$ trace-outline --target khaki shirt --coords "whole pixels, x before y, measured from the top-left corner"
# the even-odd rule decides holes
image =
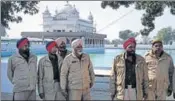
[[[156,80],[158,82],[157,85],[157,89],[160,90],[167,90],[168,86],[169,86],[172,91],[173,88],[173,80],[174,66],[173,61],[170,55],[168,55],[165,51],[162,55],[158,60],[155,55],[151,52],[153,51],[148,51],[145,56],[145,59],[148,66],[148,73],[149,81]]]
[[[125,53],[121,54],[115,57],[113,64],[113,66],[111,72],[110,84],[111,94],[115,96],[114,99],[115,100],[119,100],[117,99],[123,100],[125,95],[124,96],[125,84],[125,68],[126,70],[125,62],[125,58],[124,54]],[[148,79],[146,63],[143,57],[139,55],[136,55],[136,65],[135,69],[136,77],[136,89],[137,93],[136,96],[137,100],[142,100],[148,93]]]
[[[64,59],[63,64],[61,68],[61,82],[60,80],[61,88],[65,91],[67,89],[86,89],[90,88],[90,84],[93,85],[95,81],[95,75],[91,60],[90,59],[89,55],[83,53],[81,60],[80,60],[72,53],[70,54]]]
[[[45,56],[39,60],[38,71],[38,90],[39,94],[43,93],[47,94],[45,93],[50,93],[50,94],[55,92],[54,85],[55,81],[54,80],[53,71],[53,67],[48,55]],[[60,70],[60,68],[58,65],[58,69]]]
[[[13,92],[19,92],[27,90],[34,90],[36,89],[37,77],[37,57],[35,55],[31,54],[29,57],[29,61],[27,64],[27,61],[18,53],[14,55],[9,58],[8,63],[7,75],[12,84],[14,85]]]

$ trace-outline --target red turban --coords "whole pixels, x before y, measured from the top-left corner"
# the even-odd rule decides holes
[[[18,49],[21,48],[27,43],[29,44],[29,40],[26,38],[20,38],[22,39],[18,40],[17,45],[16,45]]]
[[[136,44],[136,42],[135,37],[134,39],[133,37],[128,39],[124,42],[123,47],[125,49],[126,49],[128,45],[132,44],[132,43]]]
[[[56,42],[54,41],[50,41],[52,42],[48,42],[46,45],[46,48],[48,52],[51,52],[52,48],[56,46]]]

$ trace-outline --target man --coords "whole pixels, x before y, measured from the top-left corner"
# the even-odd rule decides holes
[[[37,75],[37,57],[31,53],[30,54],[29,44],[29,40],[26,38],[21,38],[17,43],[18,52],[10,57],[8,61],[8,64],[7,75],[9,79],[14,86],[13,91],[13,100],[36,100],[36,91]]]
[[[112,100],[140,100],[147,99],[147,95],[148,79],[146,64],[144,58],[139,55],[135,54],[136,42],[134,38],[130,38],[124,42],[123,46],[125,50],[125,52],[115,57],[113,64],[110,81],[111,95]]]
[[[171,95],[173,87],[173,78],[174,66],[173,61],[170,55],[163,51],[163,45],[161,40],[157,39],[154,39],[152,43],[152,49],[147,53],[146,53],[145,58],[148,68],[149,87],[149,91],[148,96],[150,100],[166,100],[166,95],[169,96]]]
[[[48,50],[48,55],[47,55],[40,59],[38,67],[38,90],[40,98],[46,100],[65,100],[65,98],[62,94],[60,86],[60,69],[58,61],[58,58],[56,54],[57,50],[56,46],[56,42],[54,41],[50,41],[52,42],[48,42],[46,46],[47,52]]]
[[[61,87],[63,91],[64,95],[68,97],[68,100],[90,100],[91,98],[90,93],[90,89],[93,85],[95,80],[95,76],[92,64],[90,58],[87,54],[83,53],[82,52],[83,47],[82,44],[83,44],[81,39],[77,39],[73,41],[71,45],[73,49],[72,48],[72,53],[65,57],[64,61],[63,59],[63,64],[61,68]]]
[[[65,37],[62,37],[58,38],[54,41],[58,44],[56,45],[58,50],[57,49],[57,54],[59,58],[60,67],[62,64],[63,60],[67,55],[71,53],[70,51],[66,49],[66,38]]]

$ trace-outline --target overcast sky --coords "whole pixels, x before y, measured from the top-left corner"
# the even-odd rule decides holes
[[[143,27],[141,24],[141,18],[144,11],[139,11],[134,9],[134,7],[127,8],[121,7],[117,10],[113,10],[112,8],[108,7],[105,9],[101,8],[101,1],[69,1],[70,4],[75,5],[80,14],[80,18],[87,19],[87,17],[88,17],[90,10],[92,14],[96,23],[97,23],[97,31],[101,29],[113,21],[116,20],[125,14],[129,12],[131,12],[126,16],[121,19],[117,22],[108,28],[105,29],[99,32],[101,34],[106,34],[108,39],[112,40],[113,39],[118,38],[119,34],[119,31],[129,29],[135,32],[139,32]],[[33,16],[20,14],[23,18],[23,20],[22,22],[18,24],[14,23],[10,23],[10,30],[7,30],[8,35],[11,37],[20,37],[21,32],[24,31],[43,31],[42,24],[42,14],[45,10],[47,5],[49,9],[49,10],[53,16],[55,13],[56,8],[58,11],[62,9],[67,2],[65,1],[41,1],[38,5],[39,9],[39,13]],[[170,26],[173,28],[175,28],[175,16],[171,15],[168,8],[166,10],[165,8],[164,15],[160,17],[158,17],[155,21],[155,30],[150,33],[150,37],[155,36],[158,30],[160,30],[162,28]]]

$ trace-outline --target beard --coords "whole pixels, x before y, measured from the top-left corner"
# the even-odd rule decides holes
[[[132,59],[132,64],[136,64],[136,56],[135,51],[127,51],[127,57],[131,57]]]
[[[127,56],[135,56],[135,51],[127,51]]]
[[[78,55],[81,55],[82,53],[82,51],[77,52]]]
[[[29,49],[23,50],[24,49],[19,49],[19,53],[24,54],[28,56],[29,56],[30,50]]]
[[[19,54],[23,57],[28,61],[30,53],[30,50],[29,49],[23,50],[24,49],[19,49]]]
[[[60,47],[59,51],[60,49],[60,52],[65,52],[66,50],[66,46],[61,46],[63,47]]]

